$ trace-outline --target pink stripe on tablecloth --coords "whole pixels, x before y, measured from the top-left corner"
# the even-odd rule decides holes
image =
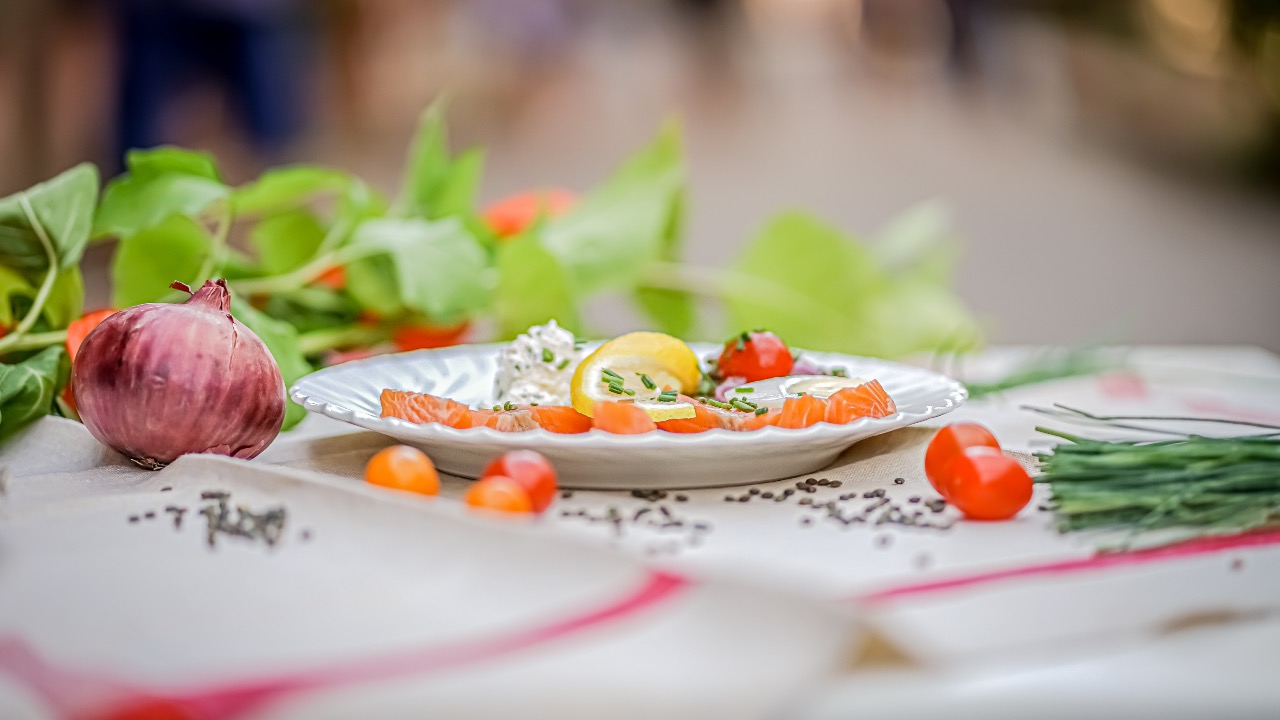
[[[38,694],[58,716],[70,720],[123,720],[197,718],[201,720],[230,720],[251,712],[290,693],[448,670],[456,667],[492,659],[569,636],[608,622],[623,619],[677,596],[691,584],[690,580],[670,574],[650,571],[641,587],[595,609],[548,624],[495,637],[449,645],[420,648],[274,677],[242,680],[215,686],[184,691],[142,689],[104,675],[51,666],[16,638],[0,639],[0,668]],[[96,699],[87,709],[70,698],[87,691]]]
[[[1011,568],[916,584],[895,587],[854,597],[854,601],[866,604],[876,604],[986,585],[998,582],[1041,576],[1064,575],[1160,562],[1212,554],[1239,549],[1268,546],[1280,544],[1280,532],[1272,531],[1225,536],[1201,538],[1158,548],[1118,553],[1102,553],[1084,558]]]

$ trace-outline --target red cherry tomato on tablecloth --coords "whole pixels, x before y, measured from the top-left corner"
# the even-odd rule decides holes
[[[465,495],[464,501],[468,506],[492,511],[519,514],[533,513],[534,509],[533,502],[528,492],[522,484],[511,478],[499,475],[491,475],[472,484]]]
[[[789,349],[777,336],[770,332],[751,332],[735,337],[726,343],[718,362],[721,374],[725,377],[741,377],[750,382],[789,375],[793,365],[793,359]]]
[[[1012,518],[1032,499],[1033,482],[1026,470],[1017,462],[999,450],[984,446],[967,448],[946,468],[951,477],[947,486],[950,493],[949,501],[972,520],[1002,520]]]
[[[554,500],[557,487],[557,475],[553,466],[539,453],[529,450],[515,450],[504,454],[489,464],[482,473],[482,479],[492,476],[504,476],[513,479],[527,490],[531,498],[534,512],[543,512]]]
[[[969,447],[987,447],[999,450],[1000,446],[993,434],[983,426],[973,423],[955,423],[942,428],[929,443],[925,457],[925,471],[931,485],[945,498],[949,498],[948,484],[951,477],[947,467]]]

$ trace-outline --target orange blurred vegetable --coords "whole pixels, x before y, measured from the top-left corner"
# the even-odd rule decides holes
[[[464,321],[459,324],[451,326],[442,326],[426,324],[401,325],[393,330],[392,337],[394,343],[399,351],[406,351],[446,347],[458,344],[470,327],[469,321]]]
[[[505,197],[489,205],[483,212],[483,220],[499,238],[506,238],[519,234],[530,226],[541,216],[552,218],[566,214],[577,202],[577,195],[571,191],[555,188],[549,188],[522,192]]]
[[[67,329],[66,346],[68,356],[73,362],[81,345],[87,336],[104,320],[117,311],[108,308],[93,311],[86,313],[80,318],[71,322]]]

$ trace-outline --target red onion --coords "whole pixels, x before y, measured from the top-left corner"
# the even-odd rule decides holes
[[[249,459],[261,453],[279,433],[285,413],[285,389],[278,366],[262,341],[229,313],[230,297],[225,280],[208,281],[183,304],[150,303],[128,308],[108,317],[86,337],[74,361],[72,386],[79,415],[95,438],[147,468],[158,469],[186,453],[211,453]],[[191,292],[187,286],[177,282],[174,287]]]

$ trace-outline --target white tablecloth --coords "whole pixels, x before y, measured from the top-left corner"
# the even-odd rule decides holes
[[[1115,568],[1092,564],[1098,536],[1060,536],[1035,502],[1011,523],[957,522],[953,510],[922,510],[923,519],[947,529],[840,523],[798,500],[872,503],[861,495],[878,488],[908,509],[934,497],[920,470],[929,431],[910,429],[862,443],[817,477],[841,482],[779,501],[762,497],[794,486],[794,480],[754,485],[760,494],[739,503],[745,489],[685,492],[657,502],[620,493],[574,492],[534,523],[471,517],[457,502],[466,482],[446,477],[442,501],[401,497],[366,487],[358,480],[369,456],[389,440],[313,417],[252,462],[189,456],[158,474],[137,470],[96,444],[78,424],[49,418],[3,448],[7,490],[0,505],[0,668],[22,668],[23,681],[0,681],[0,717],[57,716],[29,690],[44,677],[62,717],[91,712],[150,694],[215,709],[209,717],[395,716],[428,707],[450,716],[643,717],[745,717],[781,714],[916,716],[978,697],[985,713],[1019,718],[1037,697],[1070,698],[1081,682],[1111,678],[1108,691],[1120,699],[1195,715],[1197,698],[1231,709],[1280,708],[1275,689],[1252,681],[1254,668],[1275,668],[1280,654],[1252,636],[1280,636],[1280,544],[1211,548]],[[1020,389],[996,399],[972,403],[939,422],[968,419],[986,423],[1011,450],[1044,450],[1036,417],[1018,407],[1062,402],[1100,412],[1221,415],[1251,419],[1280,417],[1280,360],[1249,348],[1163,348],[1127,352],[1127,369]],[[272,549],[231,537],[208,549],[198,514],[205,490],[221,490],[256,510],[283,504],[290,516],[280,544]],[[1194,667],[1205,648],[1231,652],[1215,672],[1235,688],[1229,696],[1188,684],[1159,706],[1156,688]],[[966,375],[995,376],[1029,355],[1028,349],[1003,349],[966,363]],[[181,531],[165,507],[187,507]],[[626,522],[591,521],[614,512]]]

